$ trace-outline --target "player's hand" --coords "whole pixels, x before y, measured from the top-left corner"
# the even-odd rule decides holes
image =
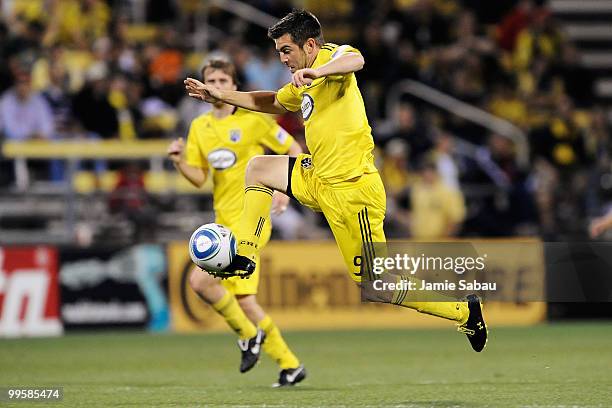
[[[276,190],[273,195],[272,202],[272,211],[271,209],[272,214],[277,215],[282,214],[286,210],[289,203],[290,198],[286,195]]]
[[[193,97],[206,102],[213,103],[221,100],[221,92],[216,88],[212,86],[207,85],[196,79],[192,78],[188,78],[184,80],[185,88],[189,96]]]
[[[183,157],[183,153],[185,145],[182,136],[181,138],[176,139],[169,144],[167,151],[168,158],[174,163],[179,164]]]
[[[589,230],[591,238],[595,238],[602,234],[604,232],[605,232],[609,225],[609,220],[605,217],[601,217],[595,219],[591,222]]]
[[[304,68],[306,69],[301,69],[294,72],[292,76],[292,84],[298,88],[305,85],[310,85],[315,79],[319,78],[319,74],[315,69],[309,68]]]

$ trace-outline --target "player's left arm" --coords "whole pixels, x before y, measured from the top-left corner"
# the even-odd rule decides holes
[[[292,83],[297,87],[305,85],[310,85],[315,79],[328,76],[340,75],[344,75],[359,71],[363,68],[365,61],[362,55],[356,50],[351,48],[349,51],[345,51],[337,50],[338,54],[332,57],[330,61],[316,68],[307,68],[296,71],[292,77]]]

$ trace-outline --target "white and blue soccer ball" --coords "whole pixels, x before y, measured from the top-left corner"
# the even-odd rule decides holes
[[[219,272],[225,269],[232,261],[237,251],[237,245],[235,237],[229,229],[219,224],[214,223],[210,223],[200,226],[192,235],[189,242],[189,251],[191,259],[195,264],[206,271],[213,272]]]

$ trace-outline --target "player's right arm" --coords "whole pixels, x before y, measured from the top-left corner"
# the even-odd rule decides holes
[[[602,234],[606,231],[612,228],[612,210],[606,214],[593,220],[590,225],[589,229],[591,238],[595,238]]]
[[[169,159],[173,162],[174,166],[182,175],[184,177],[195,186],[199,188],[203,186],[207,178],[208,172],[206,168],[197,167],[187,164],[184,156],[185,144],[182,137],[177,139],[176,139],[168,145],[167,154]]]
[[[229,90],[221,90],[209,85],[205,84],[198,80],[193,78],[187,78],[184,82],[188,95],[197,99],[212,103],[219,101],[253,111],[274,114],[280,114],[288,112],[278,101],[276,97],[276,92],[272,91],[257,91],[245,92]]]

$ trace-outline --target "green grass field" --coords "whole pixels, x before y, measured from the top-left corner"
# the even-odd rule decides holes
[[[612,323],[593,324],[561,324],[524,328],[499,328],[492,331],[487,349],[479,354],[472,352],[464,336],[449,330],[304,332],[287,333],[286,338],[307,366],[309,377],[299,386],[288,389],[271,389],[269,385],[277,379],[277,368],[266,356],[250,373],[240,375],[238,371],[238,352],[232,334],[182,335],[152,335],[141,333],[80,334],[51,339],[0,340],[0,386],[64,386],[64,401],[52,404],[56,406],[171,406],[178,407],[211,406],[263,406],[268,407],[313,406],[356,407],[608,407],[612,406]],[[9,405],[21,407],[29,405],[40,407],[47,404],[22,402]]]

